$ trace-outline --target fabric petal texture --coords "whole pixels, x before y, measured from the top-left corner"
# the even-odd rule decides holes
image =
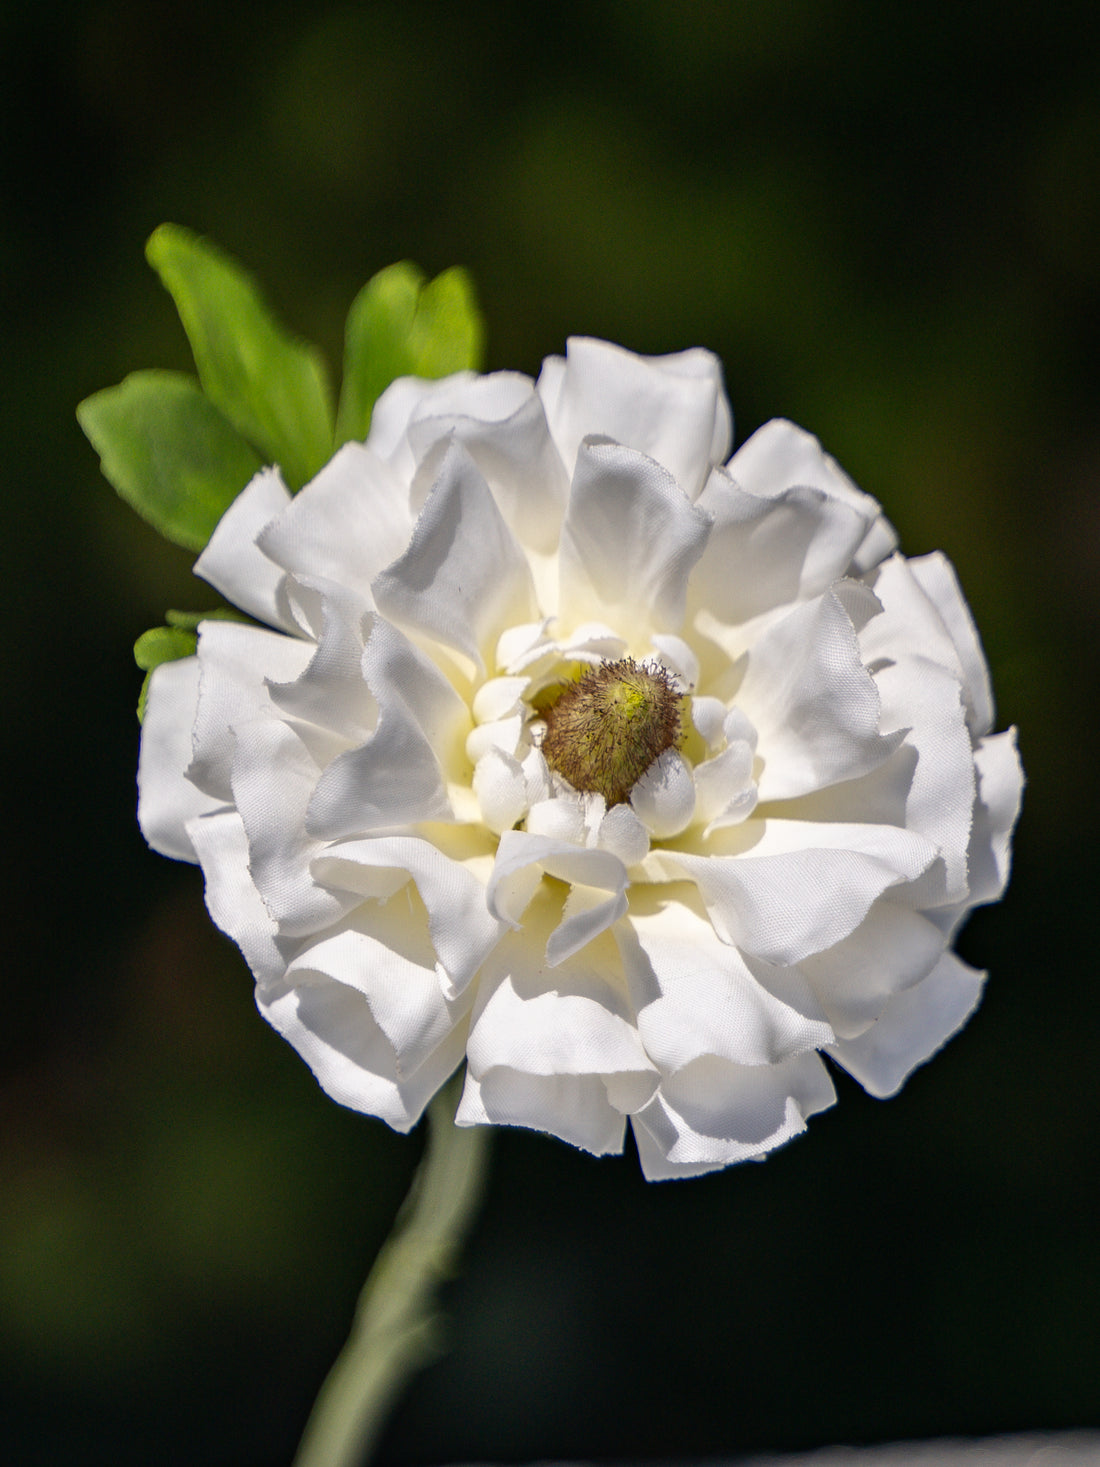
[[[783,420],[764,425],[730,457],[733,421],[718,360],[701,348],[657,359],[578,337],[534,379],[513,372],[394,382],[376,402],[367,442],[346,444],[296,497],[271,467],[240,488],[195,569],[253,622],[203,622],[195,656],[157,667],[150,680],[139,765],[139,823],[154,850],[202,866],[210,915],[239,947],[255,977],[257,1006],[337,1101],[407,1131],[451,1073],[466,1065],[457,1124],[527,1126],[599,1155],[621,1151],[630,1132],[646,1178],[688,1177],[767,1154],[836,1100],[828,1065],[842,1066],[873,1096],[890,1096],[963,1025],[979,1002],[985,978],[955,957],[950,943],[971,910],[1004,894],[1024,781],[1013,729],[995,733],[991,683],[981,643],[953,569],[941,554],[905,560],[887,518],[808,433]]]

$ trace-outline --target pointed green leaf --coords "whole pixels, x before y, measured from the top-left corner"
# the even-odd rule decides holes
[[[79,424],[101,457],[102,472],[123,497],[167,539],[197,552],[203,549],[223,513],[262,465],[261,461],[205,396],[193,378],[174,372],[152,370],[133,373],[120,384],[93,394],[76,408]]]
[[[404,375],[438,378],[460,370],[480,368],[485,331],[470,278],[461,268],[452,268],[426,284],[423,272],[409,262],[400,262],[376,274],[360,292],[351,306],[346,327],[344,374],[337,425],[336,444],[367,437],[374,401],[393,380]]]
[[[173,297],[191,345],[202,386],[213,403],[266,460],[278,464],[290,489],[299,489],[328,461],[333,449],[333,423],[324,365],[319,351],[290,334],[271,314],[253,280],[234,260],[206,240],[181,227],[165,223],[152,234],[146,248],[147,258]]]

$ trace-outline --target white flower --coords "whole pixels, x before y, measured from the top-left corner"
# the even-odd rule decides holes
[[[941,555],[902,559],[891,526],[810,436],[785,421],[766,424],[727,462],[732,427],[717,360],[703,350],[649,360],[592,340],[576,340],[533,381],[515,373],[395,382],[377,403],[367,444],[348,444],[294,500],[274,468],[257,475],[222,519],[196,571],[264,627],[212,619],[201,626],[197,657],[160,666],[152,678],[139,767],[141,828],[157,851],[203,865],[209,910],[250,962],[261,1012],[298,1049],[332,1097],[405,1131],[464,1057],[468,1068],[457,1122],[528,1125],[596,1153],[621,1150],[629,1116],[648,1178],[700,1173],[769,1151],[835,1099],[823,1052],[877,1095],[889,1095],[968,1018],[984,981],[949,949],[969,909],[1001,896],[1022,783],[1012,732],[995,735],[987,665],[951,567]],[[573,789],[542,752],[556,697],[586,670],[617,699],[661,715],[655,758],[622,797],[612,785]],[[581,726],[606,716],[582,697]]]

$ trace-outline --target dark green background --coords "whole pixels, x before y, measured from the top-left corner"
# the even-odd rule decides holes
[[[706,344],[722,354],[741,436],[776,414],[808,425],[894,519],[911,554],[942,546],[954,559],[986,640],[1003,722],[1018,722],[1030,786],[1008,901],[972,920],[961,950],[993,976],[971,1027],[894,1101],[879,1105],[841,1077],[839,1104],[784,1153],[701,1181],[645,1186],[633,1156],[598,1162],[532,1134],[500,1135],[485,1214],[452,1299],[454,1352],[413,1386],[381,1447],[383,1466],[470,1460],[664,1458],[940,1434],[1100,1425],[1097,749],[1095,726],[1100,610],[1100,50],[1095,3],[689,0],[526,6],[481,3],[233,6],[44,3],[5,7],[0,30],[4,691],[5,896],[0,1163],[0,1441],[13,1464],[285,1464],[420,1147],[328,1102],[298,1059],[255,1015],[244,965],[204,918],[198,874],[148,854],[133,822],[137,686],[129,645],[167,607],[209,604],[183,553],[161,545],[109,491],[72,417],[77,399],[139,367],[189,365],[171,304],[141,259],[144,238],[163,219],[204,230],[256,270],[282,314],[339,360],[342,317],[358,285],[395,258],[473,269],[488,318],[490,365],[532,370],[571,333],[601,334],[648,353]]]

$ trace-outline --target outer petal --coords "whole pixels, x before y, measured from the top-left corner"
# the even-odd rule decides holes
[[[856,549],[866,533],[868,521],[856,506],[830,497],[822,490],[795,486],[773,495],[749,493],[724,470],[714,470],[697,505],[713,517],[714,525],[706,549],[692,577],[689,605],[694,615],[703,615],[726,628],[740,628],[770,610],[818,595],[850,569]]]
[[[247,838],[242,820],[236,810],[222,810],[188,821],[188,833],[203,869],[206,905],[215,924],[238,945],[257,980],[271,982],[282,978],[286,965],[285,955],[276,943],[277,929],[263,902],[250,874]]]
[[[710,518],[690,503],[672,476],[657,463],[635,451],[605,440],[588,440],[581,446],[561,542],[561,614],[570,629],[588,620],[607,621],[632,637],[638,650],[647,649],[651,631],[677,632],[683,620],[688,578],[707,540]]]
[[[662,357],[641,357],[607,343],[586,338],[570,338],[565,359],[548,358],[537,384],[552,432],[567,470],[571,473],[583,438],[596,433],[644,453],[665,467],[692,500],[702,488],[710,465],[721,461],[728,451],[733,424],[725,396],[720,361],[710,353],[700,349]]]
[[[850,935],[832,947],[801,960],[798,968],[817,996],[839,1039],[856,1038],[878,1019],[893,997],[924,979],[941,957],[946,943],[940,927],[924,915],[885,896],[872,905],[866,917]]]
[[[199,787],[225,804],[232,801],[231,770],[236,747],[234,731],[237,725],[260,716],[277,717],[267,686],[269,681],[279,683],[298,677],[305,670],[316,648],[302,639],[228,621],[212,620],[199,625],[198,663],[201,668],[198,707],[194,720],[193,753],[190,776]]]
[[[532,620],[536,612],[530,573],[525,557],[504,520],[480,471],[461,444],[452,443],[445,451],[436,480],[404,553],[374,580],[373,590],[379,606],[390,619],[464,653],[482,671],[504,626]]]
[[[839,1042],[827,1051],[873,1095],[883,1099],[896,1093],[914,1069],[927,1060],[961,1028],[978,1004],[986,975],[969,967],[951,952],[946,952],[926,979],[894,997],[876,1023],[859,1037]]]
[[[371,449],[356,443],[345,444],[319,474],[297,494],[284,514],[263,532],[258,543],[265,554],[285,569],[309,577],[324,577],[358,593],[371,606],[371,583],[375,575],[405,549],[414,523],[408,500],[408,486]]]
[[[656,863],[673,879],[685,876],[696,884],[720,939],[776,965],[790,965],[847,937],[865,917],[872,903],[890,888],[916,880],[936,858],[936,849],[916,833],[884,826],[851,826],[768,820],[761,839],[742,856],[705,856],[673,850],[656,853]],[[724,834],[747,841],[761,834],[761,822],[754,819]]]
[[[322,843],[306,832],[306,809],[321,771],[305,743],[290,726],[276,719],[262,717],[238,726],[232,773],[233,797],[247,833],[251,876],[280,934],[296,938],[323,930],[358,902],[357,897],[320,888],[310,874],[310,862],[322,852]]]
[[[773,420],[758,430],[741,447],[727,465],[730,473],[750,494],[768,498],[780,495],[789,488],[811,489],[823,494],[828,500],[844,504],[855,510],[863,521],[865,528],[859,543],[852,551],[851,563],[833,574],[864,573],[891,552],[897,544],[897,536],[884,517],[877,502],[860,491],[832,457],[825,453],[814,436],[785,420]]]
[[[807,604],[799,605],[765,631],[753,645],[737,700],[756,726],[764,767],[758,781],[760,801],[792,798],[835,783],[859,777],[882,764],[900,743],[901,733],[886,738],[879,734],[880,698],[875,683],[863,664],[853,622],[839,595],[831,591]]]
[[[467,1090],[456,1118],[458,1124],[492,1123],[525,1125],[549,1132],[597,1154],[621,1149],[624,1126],[622,1113],[645,1104],[658,1079],[632,1023],[613,943],[606,935],[547,974],[544,953],[558,914],[553,897],[548,893],[537,900],[521,930],[506,935],[487,960],[480,982],[467,1045],[468,1065]]]
[[[283,572],[257,545],[262,530],[290,506],[291,497],[277,468],[267,468],[258,473],[223,515],[206,547],[195,564],[194,572],[220,591],[231,603],[267,623],[291,632],[295,629],[282,617],[276,595]]]
[[[307,1062],[324,1090],[341,1105],[379,1117],[399,1132],[407,1132],[417,1122],[429,1100],[461,1062],[466,1026],[454,1027],[434,1051],[411,1073],[402,1073],[397,1054],[373,1014],[365,997],[358,990],[325,974],[311,973],[305,961],[285,983],[259,986],[256,997],[259,1010]]]
[[[1016,743],[1016,730],[1012,728],[1002,733],[983,738],[974,752],[979,784],[968,862],[970,877],[969,901],[973,906],[999,900],[1008,881],[1011,861],[1011,836],[1020,811],[1024,781]]]
[[[992,728],[994,716],[993,697],[988,668],[973,619],[963,596],[953,566],[940,552],[907,561],[909,570],[937,611],[953,642],[963,674],[964,695],[968,711],[968,725],[976,738],[984,735]]]
[[[835,1091],[822,1063],[816,1054],[805,1054],[769,1066],[741,1067],[714,1056],[700,1059],[662,1083],[660,1091],[646,1107],[631,1116],[643,1172],[649,1181],[697,1175],[764,1154],[804,1131],[807,1118],[835,1103]]]
[[[152,672],[140,746],[138,773],[138,821],[144,837],[153,850],[176,859],[194,862],[197,858],[186,827],[189,820],[219,808],[225,802],[202,792],[185,777],[192,760],[192,732],[198,703],[200,670],[196,656],[160,665]]]
[[[676,1072],[702,1057],[713,1055],[740,1065],[772,1065],[794,1054],[829,1045],[835,1036],[810,986],[795,969],[775,969],[771,975],[771,991],[761,983],[738,950],[720,942],[699,906],[695,893],[688,889],[658,902],[634,901],[629,919],[615,929],[641,1037],[647,1052],[663,1072]]]

